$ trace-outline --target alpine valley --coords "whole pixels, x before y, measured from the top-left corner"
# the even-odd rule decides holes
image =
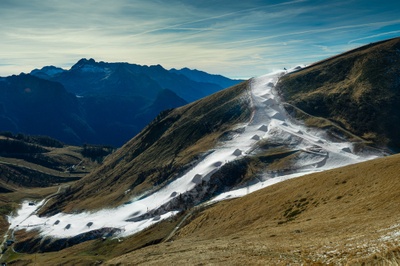
[[[41,142],[25,143],[30,149],[47,156],[60,163],[74,156],[79,169],[84,164],[86,173],[74,173],[71,181],[61,174],[50,182],[48,187],[26,189],[26,183],[11,186],[4,179],[2,201],[9,204],[0,209],[7,218],[0,260],[10,265],[158,265],[162,263],[168,265],[397,265],[400,261],[400,157],[397,153],[400,149],[400,37],[364,46],[310,65],[285,69],[240,82],[188,69],[166,71],[160,66],[140,66],[123,63],[106,63],[83,59],[69,70],[49,67],[0,80],[0,93],[6,93],[0,110],[2,119],[17,129],[17,121],[4,114],[17,113],[35,102],[36,92],[51,97],[54,106],[67,106],[70,110],[51,114],[47,121],[65,118],[59,127],[54,121],[54,134],[69,133],[61,140],[79,143],[94,135],[97,142],[116,138],[123,139],[140,128],[124,131],[125,125],[152,120],[146,127],[115,151],[102,148],[104,160],[97,163],[80,155],[78,146],[47,147]],[[24,99],[20,106],[12,108],[12,84],[20,84],[16,93]],[[118,122],[107,111],[107,107],[119,102],[119,118]],[[9,141],[24,141],[13,136],[3,136]],[[15,167],[16,162],[10,162],[7,167]]]

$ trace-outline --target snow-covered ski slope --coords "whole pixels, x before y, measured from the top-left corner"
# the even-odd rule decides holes
[[[118,229],[114,236],[127,236],[140,231],[151,225],[176,214],[177,211],[170,211],[160,215],[146,215],[180,195],[194,189],[197,184],[208,182],[213,173],[226,163],[241,157],[256,152],[257,143],[264,142],[279,144],[294,150],[303,150],[294,163],[294,170],[287,174],[281,173],[265,172],[263,176],[257,178],[259,182],[249,186],[223,193],[210,201],[216,201],[234,197],[238,197],[278,182],[291,178],[318,171],[322,171],[375,158],[375,155],[354,154],[352,143],[346,142],[334,142],[327,139],[325,131],[307,128],[294,120],[286,113],[274,88],[278,80],[287,71],[279,71],[256,78],[251,81],[251,90],[252,106],[254,111],[250,123],[237,125],[236,133],[231,139],[220,144],[190,170],[154,193],[142,198],[136,198],[117,208],[100,210],[95,212],[86,212],[75,214],[60,213],[50,217],[37,217],[36,210],[43,202],[33,206],[25,201],[15,217],[9,217],[10,227],[14,229],[40,230],[41,235],[59,238],[70,237],[101,228],[114,228]]]

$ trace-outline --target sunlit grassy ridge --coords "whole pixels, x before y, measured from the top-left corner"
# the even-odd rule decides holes
[[[400,126],[398,122],[400,118],[400,95],[399,91],[400,81],[400,37],[362,47],[311,65],[306,68],[283,77],[278,85],[280,91],[285,101],[312,115],[330,119],[355,134],[373,142],[378,146],[387,146],[395,150],[400,150]]]

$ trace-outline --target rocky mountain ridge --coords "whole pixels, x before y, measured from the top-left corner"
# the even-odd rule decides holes
[[[221,78],[226,84],[227,78],[217,77],[216,83],[204,83],[192,80],[183,75],[167,71],[161,66],[142,66],[125,63],[113,63],[97,62],[92,59],[81,59],[70,70],[66,70],[52,66],[48,66],[34,70],[29,74],[14,75],[0,79],[0,131],[10,131],[14,133],[24,133],[38,135],[48,135],[70,144],[81,145],[85,143],[112,145],[118,147],[134,136],[163,110],[181,106],[222,89],[217,83]],[[203,72],[202,76],[212,76],[215,81],[214,76]],[[231,80],[232,84],[239,82]]]

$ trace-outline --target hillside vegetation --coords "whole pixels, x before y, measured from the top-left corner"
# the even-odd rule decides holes
[[[400,108],[400,38],[397,38],[368,45],[331,58],[311,65],[299,71],[284,76],[278,84],[278,88],[285,101],[314,116],[327,118],[366,140],[371,141],[377,146],[386,146],[396,151],[400,151]]]

